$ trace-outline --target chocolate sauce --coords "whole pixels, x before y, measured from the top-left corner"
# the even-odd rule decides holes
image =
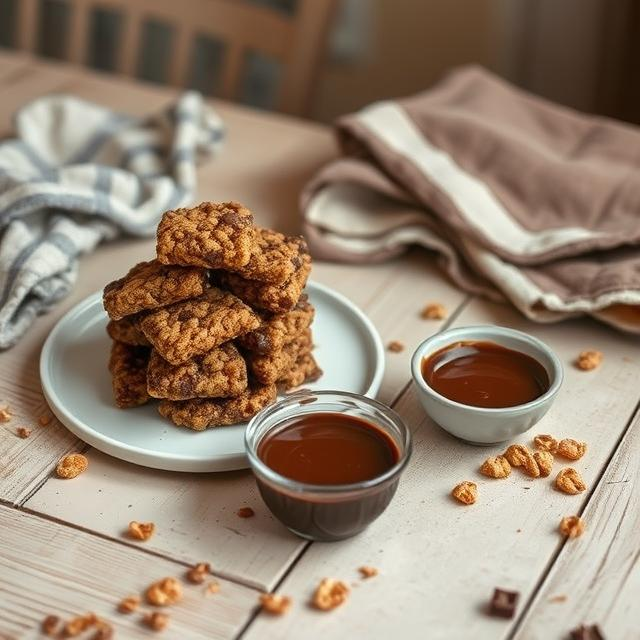
[[[393,440],[378,427],[358,417],[339,413],[308,413],[286,422],[267,436],[259,445],[258,456],[269,467],[285,477],[308,484],[328,485],[357,483],[377,477],[396,464],[399,458],[399,452]]]
[[[394,467],[400,458],[400,451],[390,436],[376,425],[357,417],[343,413],[318,412],[304,414],[286,421],[264,437],[257,447],[258,457],[271,469],[291,480],[319,487],[301,492],[273,482],[259,474],[256,478],[261,495],[274,514],[289,528],[300,535],[317,540],[337,540],[352,536],[362,530],[383,512],[396,491],[400,474],[365,489],[358,488],[356,483],[374,479]],[[321,490],[335,485],[356,485],[353,490],[333,492]]]
[[[427,384],[440,394],[453,401],[472,406],[488,408],[500,408],[516,406],[530,402],[544,394],[550,387],[548,374],[543,366],[535,359],[525,354],[488,341],[469,341],[456,343],[441,349],[422,361],[422,375]]]

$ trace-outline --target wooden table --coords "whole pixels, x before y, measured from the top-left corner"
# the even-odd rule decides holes
[[[389,510],[362,535],[338,544],[309,543],[293,536],[271,517],[258,495],[250,472],[199,475],[162,472],[127,464],[85,446],[56,421],[43,428],[35,420],[46,411],[38,375],[38,355],[45,336],[66,310],[154,250],[152,240],[114,242],[82,260],[79,282],[71,295],[37,323],[16,347],[0,355],[0,403],[8,402],[16,417],[1,428],[0,499],[0,638],[32,638],[45,615],[70,616],[92,610],[110,620],[123,638],[150,637],[137,616],[115,613],[116,602],[163,576],[179,576],[194,562],[209,561],[222,586],[219,593],[205,598],[199,588],[189,587],[183,604],[172,608],[167,638],[327,639],[392,638],[563,638],[577,624],[597,622],[609,639],[640,639],[640,490],[639,341],[586,319],[549,326],[532,324],[510,308],[468,296],[453,287],[439,272],[431,255],[419,251],[383,265],[359,267],[317,263],[312,277],[342,292],[364,309],[386,342],[396,338],[407,346],[400,354],[389,353],[380,399],[394,407],[413,429],[415,446],[412,460]],[[558,401],[535,431],[587,440],[589,453],[576,464],[589,486],[584,494],[569,497],[552,489],[552,478],[532,480],[515,471],[508,480],[490,480],[477,474],[480,463],[500,448],[475,448],[449,437],[424,415],[410,382],[409,361],[414,347],[427,336],[451,326],[486,322],[503,324],[530,332],[551,344],[566,365],[566,380]],[[305,182],[335,151],[329,130],[317,125],[216,102],[229,130],[227,146],[220,157],[199,169],[199,198],[213,200],[238,199],[256,211],[258,221],[289,232],[297,228],[298,193]],[[65,91],[129,113],[140,114],[159,109],[175,97],[175,92],[10,54],[0,55],[0,134],[10,134],[12,113],[29,100],[53,91]],[[348,603],[328,614],[307,606],[316,583],[328,575],[354,584]],[[486,616],[486,604],[496,586],[521,592],[517,616],[509,621]],[[88,471],[73,481],[58,480],[52,472],[62,454],[83,450],[91,461]],[[289,594],[295,601],[290,613],[276,619],[257,612],[257,595],[266,590]],[[460,507],[448,496],[453,485],[468,478],[479,484],[479,501],[472,507]],[[157,534],[147,543],[133,542],[122,535],[131,519],[156,522]],[[584,536],[564,541],[556,531],[561,517],[579,513],[587,523]],[[604,364],[592,373],[579,372],[570,363],[586,347],[604,351]],[[443,302],[450,312],[444,321],[422,321],[418,312],[427,301]],[[365,563],[379,568],[380,576],[364,581],[356,570]],[[248,504],[257,512],[255,518],[239,519],[234,511]],[[19,424],[34,427],[28,440],[15,436]]]

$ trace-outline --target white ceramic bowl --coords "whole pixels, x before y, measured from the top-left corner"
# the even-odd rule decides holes
[[[513,329],[492,325],[475,326],[455,328],[435,335],[421,343],[414,353],[411,364],[413,377],[422,405],[429,416],[440,426],[452,435],[474,444],[489,445],[511,439],[527,431],[547,413],[560,388],[563,378],[563,368],[557,356],[545,343],[530,335]],[[533,357],[544,367],[549,377],[550,387],[542,396],[528,403],[504,408],[487,408],[470,406],[448,399],[431,388],[422,377],[421,365],[424,358],[444,347],[460,341],[490,341]]]

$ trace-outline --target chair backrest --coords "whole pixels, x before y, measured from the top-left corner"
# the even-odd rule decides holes
[[[337,0],[296,0],[294,10],[291,14],[245,0],[54,0],[69,11],[63,50],[60,57],[77,64],[87,64],[92,24],[98,14],[108,12],[118,14],[121,25],[115,41],[109,43],[113,48],[113,72],[136,76],[143,44],[143,29],[150,21],[166,25],[171,29],[170,52],[164,52],[167,65],[166,81],[173,86],[186,86],[194,54],[194,43],[197,37],[206,36],[224,43],[220,76],[215,95],[233,100],[238,98],[247,56],[258,53],[281,64],[281,74],[275,105],[278,110],[299,115],[307,112],[318,66],[335,6]],[[39,38],[45,28],[42,9],[46,0],[18,0],[16,43],[18,49],[37,53]]]

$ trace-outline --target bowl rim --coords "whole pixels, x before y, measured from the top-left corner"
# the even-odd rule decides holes
[[[337,390],[325,389],[321,390],[301,389],[285,396],[275,403],[264,408],[251,419],[245,430],[244,438],[246,454],[249,460],[251,468],[254,474],[258,474],[272,483],[287,491],[302,495],[306,494],[316,496],[357,493],[378,486],[395,477],[399,477],[404,470],[411,458],[413,447],[411,430],[404,420],[390,407],[374,399],[364,395]],[[303,400],[311,396],[341,396],[347,399],[355,399],[380,411],[387,419],[399,425],[402,438],[404,451],[396,463],[382,474],[369,479],[354,483],[342,484],[329,484],[325,485],[301,482],[287,477],[274,470],[263,462],[257,454],[257,447],[252,447],[249,441],[252,432],[256,427],[257,423],[276,412],[288,403]]]
[[[490,324],[482,324],[452,328],[435,334],[421,342],[414,352],[411,362],[411,369],[414,382],[422,392],[428,395],[438,402],[454,409],[470,411],[487,415],[509,415],[531,411],[553,399],[559,390],[564,380],[564,371],[561,361],[552,349],[544,342],[538,338],[528,333],[507,327]],[[547,357],[552,367],[552,379],[548,390],[537,398],[529,402],[506,407],[500,407],[492,408],[469,405],[452,400],[441,394],[427,384],[422,375],[421,367],[425,354],[434,343],[441,343],[438,348],[443,348],[458,341],[474,339],[473,334],[482,331],[485,335],[475,338],[481,340],[497,340],[501,337],[509,337],[529,344]]]

